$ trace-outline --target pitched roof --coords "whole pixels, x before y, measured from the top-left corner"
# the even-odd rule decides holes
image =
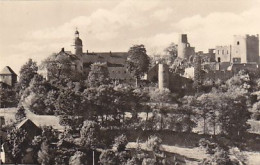
[[[29,119],[26,119],[24,120],[17,125],[16,127],[19,129],[26,123],[28,123],[32,125],[36,125],[34,126],[37,127],[36,124]]]
[[[56,57],[56,60],[61,60],[67,58],[71,60],[72,61],[79,60],[79,58],[75,55],[71,53],[73,52],[69,51],[65,51],[63,50],[59,52]]]
[[[124,65],[126,61],[128,54],[127,52],[94,52],[90,53],[88,52],[83,54],[83,62],[86,63],[92,63],[99,62],[103,63],[106,62],[112,64],[117,64]]]
[[[8,66],[5,67],[1,70],[0,74],[13,75],[18,75]]]
[[[84,55],[96,55],[103,58],[112,58],[110,57],[115,58],[122,58],[126,59],[128,55],[128,52],[91,52],[93,53],[86,52],[88,53],[84,53]]]

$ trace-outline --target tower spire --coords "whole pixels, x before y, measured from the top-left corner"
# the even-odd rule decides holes
[[[76,26],[75,37],[75,38],[79,38],[79,32],[77,27]]]
[[[74,47],[75,51],[75,55],[81,55],[83,53],[82,50],[83,44],[82,46],[82,41],[79,37],[79,32],[77,28],[76,29],[75,34]]]

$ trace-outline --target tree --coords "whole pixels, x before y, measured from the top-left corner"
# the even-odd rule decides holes
[[[80,116],[82,111],[81,106],[82,97],[80,93],[70,90],[62,89],[64,90],[60,90],[59,95],[55,103],[55,109],[59,110],[57,113],[60,115],[69,115]]]
[[[40,75],[36,74],[31,81],[30,85],[26,88],[21,97],[20,102],[23,106],[28,108],[31,111],[37,114],[43,115],[46,114],[53,115],[54,113],[54,102],[56,101],[57,97],[55,98],[56,95],[55,94],[57,90],[58,89],[54,87]],[[51,97],[53,96],[54,98]]]
[[[76,151],[73,156],[70,157],[69,161],[69,165],[86,165],[88,164],[86,160],[86,156],[83,152],[79,151]]]
[[[42,143],[41,148],[41,149],[38,153],[38,162],[42,164],[40,165],[48,165],[52,163],[50,163],[51,161],[51,155],[50,151],[49,146],[46,141]]]
[[[45,69],[47,72],[47,76],[51,83],[60,86],[66,86],[66,84],[70,81],[79,81],[84,80],[84,78],[80,72],[75,69],[75,64],[77,59],[73,58],[69,55],[67,55],[64,51],[64,54],[53,54],[43,61],[40,66],[42,68],[40,69]]]
[[[260,119],[260,101],[259,101],[255,103],[252,108],[252,118],[259,121]]]
[[[148,55],[146,54],[146,50],[144,46],[145,45],[135,45],[131,47],[130,48],[128,52],[128,57],[126,63],[126,64],[128,71],[134,75],[136,79],[136,86],[138,86],[138,81],[142,75],[148,71],[149,67],[149,60],[150,62]]]
[[[163,119],[167,117],[165,117],[172,109],[172,108],[169,103],[172,103],[173,99],[172,98],[171,93],[168,88],[166,89],[161,90],[157,88],[154,90],[150,90],[149,94],[150,96],[151,101],[155,103],[156,104],[150,105],[152,110],[153,109],[155,110],[153,111],[155,116],[160,117],[160,128],[163,129],[163,123],[164,123]],[[159,114],[160,112],[160,116]]]
[[[14,89],[8,88],[6,88],[0,87],[0,108],[13,107],[15,107],[17,105],[18,101],[16,97],[16,93]]]
[[[220,165],[231,165],[244,164],[248,164],[246,156],[241,153],[238,148],[231,148],[225,144],[221,141],[217,139],[214,138],[209,140],[204,139],[200,139],[199,144],[202,148],[203,147],[210,156],[206,158],[205,158],[198,164],[203,165],[207,165],[211,164]]]
[[[160,152],[160,147],[162,143],[162,139],[158,137],[153,135],[154,136],[150,136],[146,142],[148,149],[152,150],[153,152],[158,153]]]
[[[15,115],[16,122],[17,120],[18,122],[23,120],[26,116],[25,110],[23,106],[19,107],[18,108],[18,109]]]
[[[182,105],[181,106],[177,108],[177,112],[175,112],[181,115],[178,117],[182,119],[182,121],[181,123],[183,128],[187,128],[184,130],[187,132],[191,132],[193,128],[197,126],[197,123],[198,117],[196,103],[197,103],[196,98],[197,97],[191,96],[185,96],[181,101]]]
[[[104,150],[101,154],[99,158],[99,163],[102,165],[117,165],[117,162],[116,157],[114,152],[110,150]]]
[[[34,76],[37,74],[38,68],[37,63],[35,62],[31,59],[29,59],[28,62],[21,67],[20,72],[20,78],[17,84],[18,91],[19,91],[23,92],[29,85]]]
[[[8,146],[8,150],[7,151],[8,155],[10,155],[14,162],[15,163],[20,163],[22,158],[26,151],[28,144],[26,141],[26,137],[27,133],[25,131],[18,129],[13,129],[8,133],[7,137],[6,142]]]
[[[169,55],[172,62],[177,58],[178,54],[178,45],[172,42],[169,46],[164,49],[164,52]]]
[[[156,163],[156,159],[152,158],[144,158],[142,162],[142,165],[155,165]]]
[[[97,87],[101,85],[105,85],[109,83],[109,74],[108,69],[106,65],[107,64],[101,63],[95,63],[91,65],[91,71],[89,72],[88,79],[88,83],[90,87]]]
[[[212,127],[213,125],[213,133],[215,136],[216,132],[216,127],[218,120],[220,110],[221,100],[221,94],[212,92],[213,93],[203,94],[198,98],[198,105],[200,110],[199,114],[203,119],[203,131],[205,135],[206,133],[206,129],[207,121]]]
[[[237,139],[241,139],[246,133],[247,131],[250,127],[248,123],[247,122],[250,117],[251,113],[248,110],[246,103],[247,99],[245,98],[247,97],[239,96],[235,98],[231,98],[234,96],[230,96],[228,93],[222,97],[221,106],[219,116],[219,120],[221,127],[222,134],[223,133],[227,135],[231,138]]]
[[[87,120],[88,121],[84,121],[83,125],[80,131],[80,136],[82,145],[86,147],[91,149],[95,149],[100,143],[100,127],[96,122]]]
[[[248,94],[249,91],[251,91],[251,83],[252,83],[249,75],[246,71],[242,70],[228,80],[226,82],[226,87],[228,92],[233,93],[234,97],[236,97],[238,95],[243,95]]]
[[[117,93],[112,86],[102,85],[96,88],[89,88],[84,91],[83,94],[84,99],[90,103],[90,107],[92,107],[87,110],[92,111],[88,113],[92,114],[92,118],[96,118],[99,116],[101,116],[102,122],[103,125],[104,119],[104,115],[106,115],[105,118],[106,122],[107,120],[108,115],[115,114],[116,110],[117,110],[115,106],[116,104],[116,95]]]
[[[115,147],[117,151],[120,152],[125,151],[126,146],[128,143],[127,137],[123,134],[115,138],[113,146],[114,149]]]

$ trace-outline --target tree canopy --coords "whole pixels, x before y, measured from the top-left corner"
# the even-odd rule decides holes
[[[108,69],[106,65],[107,64],[101,63],[95,63],[91,65],[91,71],[89,72],[88,79],[88,85],[91,87],[97,87],[101,85],[105,85],[109,83],[109,74]]]
[[[139,79],[142,75],[148,71],[149,67],[149,61],[150,63],[149,57],[146,52],[144,45],[135,45],[131,47],[130,48],[128,52],[128,56],[126,64],[127,66],[128,71],[133,74],[136,78],[137,79]]]

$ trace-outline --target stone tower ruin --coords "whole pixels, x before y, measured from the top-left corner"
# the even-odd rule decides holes
[[[164,64],[159,64],[158,73],[158,85],[160,90],[167,88],[169,89],[169,70],[168,65]]]
[[[184,58],[188,59],[190,56],[195,54],[195,48],[190,46],[190,45],[188,41],[187,34],[180,34],[179,38],[178,47],[178,57],[183,58],[184,60]]]

